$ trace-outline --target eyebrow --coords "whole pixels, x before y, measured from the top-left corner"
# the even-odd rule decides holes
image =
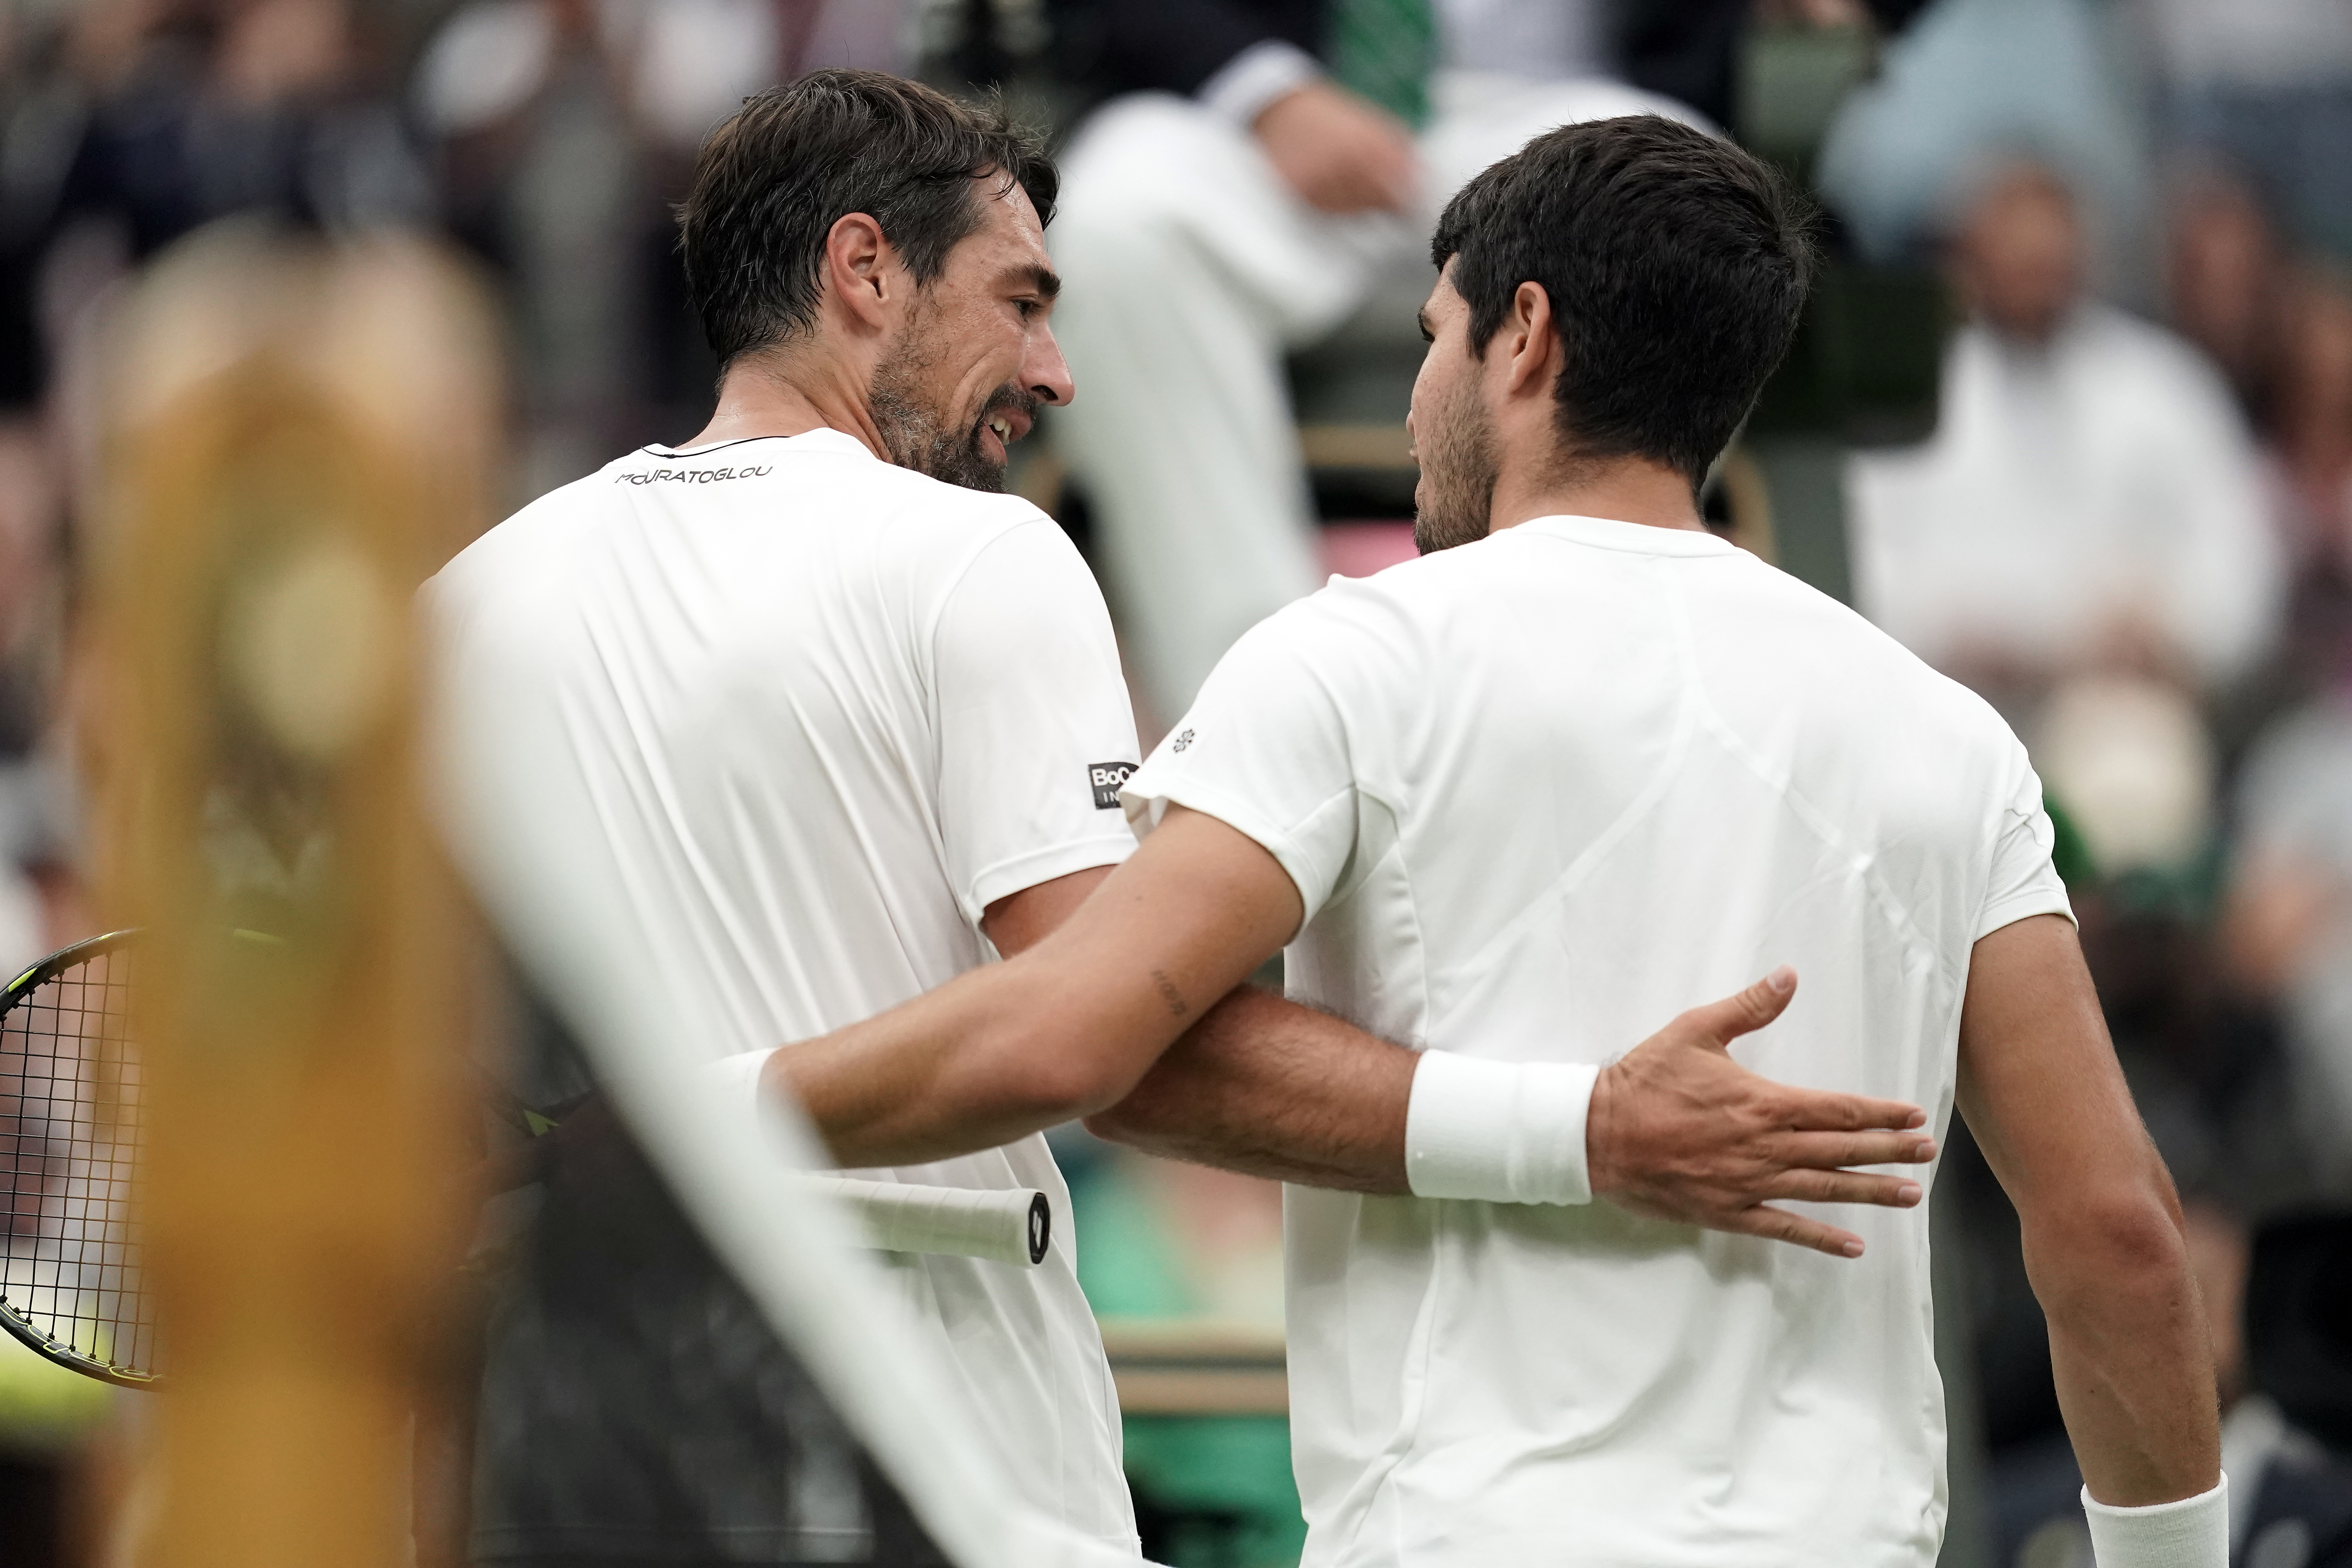
[[[1006,281],[1012,283],[1024,282],[1045,300],[1050,301],[1057,298],[1062,287],[1061,279],[1051,268],[1043,265],[1034,264],[1010,268],[1004,276]]]

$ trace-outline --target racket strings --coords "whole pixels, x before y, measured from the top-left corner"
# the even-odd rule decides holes
[[[50,1342],[118,1371],[145,1375],[155,1369],[154,1313],[143,1279],[134,1205],[143,1140],[144,1089],[140,1061],[130,1030],[131,953],[117,948],[99,951],[45,977],[0,1016],[0,1300]]]

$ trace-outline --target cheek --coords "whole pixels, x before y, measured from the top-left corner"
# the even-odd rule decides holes
[[[1009,329],[1000,321],[975,323],[969,338],[970,354],[957,390],[959,397],[971,405],[975,416],[999,388],[1016,382],[1027,350],[1027,333],[1016,326]]]

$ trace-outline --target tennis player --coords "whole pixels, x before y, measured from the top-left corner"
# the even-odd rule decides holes
[[[2079,951],[2033,770],[1994,711],[1848,611],[1705,531],[1694,496],[1791,339],[1806,289],[1808,240],[1774,176],[1737,148],[1663,119],[1636,116],[1552,131],[1470,182],[1441,220],[1414,410],[1422,560],[1302,600],[1242,638],[1124,795],[1149,837],[1075,915],[1031,950],[860,1026],[763,1058],[846,1158],[945,1153],[1075,1111],[1141,1145],[1359,1192],[1291,1188],[1286,1220],[1293,1445],[1314,1565],[1931,1564],[1945,1523],[1944,1398],[1933,1355],[1927,1215],[1883,1206],[1854,1211],[1868,1253],[1853,1263],[1664,1218],[1640,1199],[1596,1204],[1551,1127],[1589,1097],[1595,1129],[1669,1053],[1613,1054],[1652,1017],[1785,960],[1805,975],[1792,1012],[1743,1042],[1743,1058],[1775,1078],[1962,1110],[2019,1208],[2102,1568],[2222,1568],[2229,1545],[2211,1369],[2172,1189],[2124,1087]],[[1415,1048],[1380,1053],[1246,994],[1202,1014],[1281,943],[1291,993]]]
[[[712,1057],[836,1029],[1040,941],[1136,848],[1118,793],[1139,754],[1109,624],[1087,569],[1052,521],[1000,489],[1008,444],[1073,390],[1047,322],[1057,283],[1042,244],[1055,173],[1031,142],[924,89],[869,73],[822,72],[753,100],[707,144],[681,217],[690,292],[726,371],[712,424],[687,447],[646,448],[539,500],[468,548],[431,588],[455,679],[508,686],[506,705],[557,714],[569,754],[544,761],[598,803],[605,832],[572,852],[606,858],[631,899],[635,945],[604,961],[658,964],[708,998],[724,1024]],[[1492,1135],[1517,1138],[1545,1178],[1581,1186],[1589,1143],[1599,1188],[1636,1194],[1683,1218],[1767,1231],[1837,1251],[1851,1233],[1763,1203],[1790,1194],[1901,1204],[1917,1194],[1899,1179],[1838,1167],[1926,1157],[1923,1115],[1903,1102],[1780,1087],[1734,1067],[1722,1046],[1778,1011],[1784,994],[1761,985],[1682,1018],[1641,1059],[1654,1079],[1588,1106],[1541,1065],[1526,1098],[1495,1109]],[[1114,1396],[1095,1323],[1075,1280],[1066,1223],[1036,1270],[929,1256],[896,1272],[975,1412],[1041,1508],[1104,1540],[1134,1547]],[[1025,1055],[1008,1080],[1019,1110],[963,1119],[951,1137],[902,1139],[865,1174],[930,1184],[1046,1190],[1066,1220],[1066,1193],[1036,1128],[1102,1100],[1094,1046]],[[1382,1141],[1406,1114],[1411,1058],[1334,1018],[1265,998],[1256,1019],[1270,1052],[1304,1029],[1362,1089],[1271,1152],[1301,1174],[1322,1166],[1324,1141]],[[1262,919],[1264,952],[1286,936]]]

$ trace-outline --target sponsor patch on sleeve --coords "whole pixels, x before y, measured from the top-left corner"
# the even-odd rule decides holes
[[[1097,809],[1113,809],[1119,805],[1119,790],[1140,764],[1128,762],[1111,762],[1088,764],[1088,773]]]

